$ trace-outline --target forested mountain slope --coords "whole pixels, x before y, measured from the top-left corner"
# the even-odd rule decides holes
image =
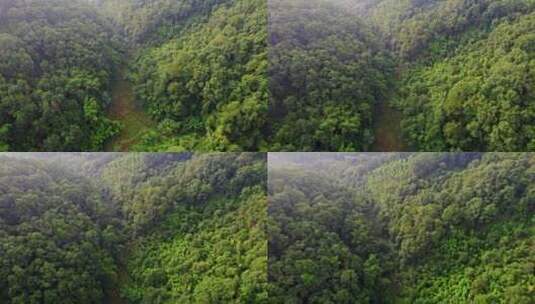
[[[126,150],[210,150],[258,150],[265,146],[263,136],[267,106],[267,7],[265,1],[225,0],[136,1],[132,0],[8,0],[0,2],[0,149],[8,151],[100,151],[121,134],[133,134],[136,140],[128,139]],[[130,122],[137,117],[123,117],[119,115],[106,115],[112,102],[115,113],[139,105],[155,121],[144,128]],[[129,82],[122,85],[112,85],[122,81]],[[120,133],[125,128],[135,129]]]
[[[534,34],[535,28],[535,12],[510,22],[506,21],[498,25],[482,38],[467,43],[459,47],[453,55],[430,65],[419,66],[411,69],[400,85],[400,97],[395,103],[403,111],[405,118],[403,125],[409,138],[422,150],[450,150],[531,151],[535,150],[535,64]]]
[[[0,155],[0,181],[0,303],[166,303],[189,302],[261,303],[266,301],[267,264],[265,227],[266,211],[265,183],[266,177],[265,154],[194,155],[186,154],[116,154]]]
[[[418,154],[345,154],[281,155],[271,159],[268,186],[269,285],[273,303],[438,303],[445,302],[468,303],[531,303],[533,296],[533,249],[535,238],[533,223],[535,166],[533,155],[518,153],[501,154],[497,153],[422,153]]]
[[[270,50],[273,54],[270,58],[271,120],[270,139],[273,143],[274,150],[369,151],[375,135],[395,135],[400,128],[407,144],[401,145],[417,151],[530,151],[535,149],[534,48],[534,26],[535,2],[531,0],[354,0],[330,1],[272,0],[270,4]],[[398,113],[392,110],[391,119],[381,117],[390,129],[374,135],[370,126],[380,118],[373,115],[375,109],[382,109],[386,104],[401,111],[401,123],[396,122]]]
[[[269,76],[270,86],[269,139],[272,145],[272,150],[301,151],[344,151],[367,150],[373,141],[371,126],[373,108],[380,99],[384,98],[391,82],[392,60],[384,51],[384,46],[369,26],[360,20],[357,15],[345,9],[335,2],[319,0],[303,1],[270,0],[269,5],[270,18],[269,27]]]
[[[100,7],[103,13],[110,17],[118,26],[131,43],[145,44],[149,42],[155,43],[162,42],[167,38],[172,38],[176,35],[189,23],[203,19],[219,4],[233,2],[230,0],[207,0],[203,1],[193,0],[174,1],[170,0],[137,1],[125,0],[95,0],[94,3]]]
[[[112,283],[116,269],[113,263],[111,248],[114,244],[117,229],[109,219],[114,206],[106,206],[109,202],[104,201],[88,180],[31,160],[15,161],[1,156],[0,175],[0,252],[2,257],[0,261],[0,299],[2,303],[98,303],[104,297],[104,285]]]
[[[522,151],[534,149],[534,95],[533,48],[534,30],[533,15],[535,3],[529,0],[477,1],[385,1],[374,2],[362,11],[363,15],[384,32],[390,48],[409,64],[400,84],[399,97],[393,102],[404,114],[402,125],[407,139],[417,150],[457,150]]]
[[[54,0],[3,0],[0,4],[0,150],[31,151],[39,150],[54,151],[93,150],[101,148],[104,142],[117,131],[118,126],[104,116],[104,111],[110,101],[107,89],[113,70],[119,59],[119,43],[108,20],[100,16],[95,8],[78,1]]]
[[[133,63],[131,77],[136,95],[146,106],[149,112],[159,123],[158,129],[148,135],[142,148],[153,150],[231,150],[246,151],[257,150],[265,146],[263,129],[266,122],[267,102],[267,48],[266,43],[267,21],[267,11],[266,2],[261,0],[236,0],[215,7],[205,22],[195,23],[167,42],[157,46],[145,48]]]
[[[535,53],[533,47],[535,26],[533,22],[535,2],[528,0],[483,0],[471,1],[459,0],[437,1],[394,1],[386,0],[374,2],[361,11],[363,16],[382,31],[390,48],[399,56],[402,74],[397,97],[391,102],[404,113],[401,126],[409,143],[417,150],[436,151],[452,150],[475,151],[530,151],[534,149],[535,131],[535,101],[534,97],[535,79],[533,64]]]
[[[436,52],[441,53],[451,50],[439,44],[451,39],[458,40],[460,34],[475,29],[488,29],[506,20],[513,20],[522,15],[532,12],[535,5],[532,0],[376,0],[348,0],[343,3],[353,9],[360,15],[368,19],[386,35],[387,41],[401,57],[414,60],[423,54]]]

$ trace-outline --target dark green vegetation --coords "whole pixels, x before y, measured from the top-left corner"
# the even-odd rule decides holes
[[[265,0],[159,0],[153,1],[113,0],[6,0],[0,3],[0,150],[19,151],[96,151],[104,149],[133,150],[258,150],[265,146],[262,135],[267,114],[267,10]],[[139,104],[141,108],[122,115],[116,115],[118,110],[132,109]],[[148,113],[148,119],[140,110]]]
[[[269,295],[274,303],[533,303],[535,279],[533,275],[535,236],[534,218],[535,210],[535,156],[527,153],[487,153],[353,154],[270,154],[268,189]]]
[[[403,111],[405,117],[402,123],[407,139],[419,150],[531,151],[535,149],[535,67],[533,63],[535,59],[535,35],[535,2],[528,0],[490,0],[468,1],[451,0],[447,1],[420,1],[424,5],[405,4],[397,11],[409,16],[401,19],[391,16],[394,24],[386,25],[394,50],[403,58],[411,63],[399,84],[399,97],[392,102]],[[386,1],[372,10],[372,15],[383,20],[390,1]]]
[[[269,4],[270,17],[269,28],[269,48],[270,106],[269,131],[273,150],[326,151],[340,151],[368,150],[374,139],[371,128],[374,103],[385,97],[390,80],[388,71],[393,70],[393,63],[384,53],[383,46],[373,33],[371,28],[358,19],[356,15],[348,11],[335,2],[328,1],[282,0],[271,0]]]
[[[270,4],[270,59],[272,63],[269,71],[271,95],[270,106],[270,138],[275,150],[369,150],[373,141],[375,150],[386,150],[399,145],[374,137],[386,135],[396,139],[400,127],[409,149],[441,151],[449,150],[482,151],[531,151],[535,149],[535,68],[533,63],[535,59],[535,3],[531,0],[348,0],[332,1],[272,0]],[[377,134],[372,133],[373,120],[388,123],[398,120],[395,110],[391,120],[382,116],[372,117],[373,107],[378,107],[384,102],[402,112],[401,123],[375,127]]]
[[[0,150],[27,151],[43,150],[49,151],[97,150],[103,147],[104,141],[117,132],[119,126],[104,116],[105,108],[109,105],[110,99],[107,90],[111,75],[119,59],[118,40],[114,34],[110,23],[99,15],[94,7],[70,0],[3,0],[0,4]]]
[[[399,99],[394,102],[406,114],[403,126],[410,141],[414,143],[419,150],[446,150],[535,151],[535,12],[509,21],[504,21],[484,33],[472,32],[465,34],[469,42],[460,44],[452,55],[428,65],[413,68],[402,81]],[[472,38],[471,35],[481,35],[481,38]],[[440,43],[456,43],[446,40]]]
[[[237,0],[228,1],[214,9],[207,22],[196,23],[190,26],[179,25],[171,28],[165,27],[161,35],[166,36],[179,30],[180,35],[168,42],[152,47],[144,48],[133,64],[131,76],[137,97],[147,106],[149,112],[159,123],[158,128],[147,135],[143,149],[168,150],[257,150],[263,147],[264,141],[262,132],[266,121],[267,105],[267,80],[266,76],[267,60],[266,38],[267,34],[267,9],[265,0]],[[194,1],[198,5],[205,7],[211,1]]]
[[[178,154],[115,154],[0,155],[0,283],[0,303],[264,303],[267,297],[267,244],[265,232],[266,210],[266,154],[208,154],[204,155]]]

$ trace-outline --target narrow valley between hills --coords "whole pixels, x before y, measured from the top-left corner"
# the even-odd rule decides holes
[[[206,154],[178,153],[0,153],[0,303],[130,304],[221,303],[259,303],[266,298],[267,240],[265,230],[267,199],[265,189],[267,174],[265,153],[228,153]]]
[[[374,122],[373,127],[375,139],[371,151],[377,152],[390,151],[406,151],[409,149],[403,139],[401,125],[402,113],[388,104],[388,101],[384,100],[375,105],[374,114]]]
[[[257,151],[263,142],[262,125],[265,121],[267,98],[266,68],[267,64],[267,6],[265,0],[162,0],[146,1],[116,0],[1,0],[0,5],[0,151]]]
[[[535,47],[535,2],[530,0],[209,0],[1,0],[0,5],[0,151],[371,151],[535,151]]]
[[[111,93],[112,101],[110,108],[108,110],[108,117],[114,121],[118,121],[121,125],[120,132],[109,141],[105,147],[106,151],[114,152],[123,151],[130,151],[132,146],[138,143],[143,132],[156,125],[144,110],[141,104],[136,100],[131,83],[126,79],[125,74],[126,68],[122,67],[118,72],[113,84]]]

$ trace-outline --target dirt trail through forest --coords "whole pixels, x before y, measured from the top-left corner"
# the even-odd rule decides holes
[[[128,302],[123,298],[121,297],[120,293],[120,289],[122,285],[127,283],[129,279],[129,276],[126,268],[126,264],[123,258],[119,258],[117,265],[117,285],[112,287],[111,289],[106,292],[106,298],[105,296],[106,301],[103,303],[118,304],[125,304]]]
[[[124,76],[124,68],[119,70],[112,88],[112,103],[108,111],[108,117],[113,120],[121,122],[122,128],[119,134],[109,141],[105,148],[106,151],[129,151],[131,146],[139,142],[141,134],[155,124],[144,111],[139,103],[135,99],[132,86]]]
[[[373,118],[373,128],[375,139],[371,151],[374,152],[403,152],[410,151],[409,147],[403,139],[401,128],[401,121],[403,117],[402,112],[389,105],[388,97],[380,100],[374,109]],[[396,67],[395,76],[396,80],[399,81],[408,67],[404,64],[400,64]]]
[[[402,113],[390,106],[386,100],[382,100],[375,106],[374,115],[374,123],[373,130],[374,128],[375,141],[372,146],[372,151],[376,152],[403,151],[407,151],[408,147],[403,140],[400,124],[402,117]]]

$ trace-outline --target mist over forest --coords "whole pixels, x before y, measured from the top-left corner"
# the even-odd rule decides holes
[[[531,0],[342,0],[338,1],[316,0],[269,0],[269,59],[268,74],[270,85],[269,137],[274,151],[533,151],[535,142],[534,90],[535,86],[534,61],[535,3]]]
[[[268,264],[269,292],[271,303],[524,303],[532,303],[534,279],[533,272],[533,249],[535,238],[533,222],[535,212],[535,158],[529,153],[270,153],[268,183]]]
[[[265,186],[266,182],[265,155],[252,153],[204,154],[95,153],[13,154],[0,154],[0,283],[0,303],[259,303],[266,300],[267,245],[265,232],[266,206]]]
[[[266,52],[267,13],[265,1],[249,0],[163,0],[145,1],[123,0],[3,0],[0,4],[0,151],[258,151],[263,144],[261,133],[267,109]]]
[[[145,1],[123,0],[4,0],[0,5],[0,150],[9,151],[426,151],[535,151],[534,68],[534,0],[225,0],[159,0]]]
[[[533,280],[533,232],[535,160],[531,153],[408,153],[269,153],[268,160],[263,153],[220,153],[212,154],[178,153],[0,153],[0,299],[2,303],[366,303],[437,303],[444,302],[473,303],[531,303]]]

